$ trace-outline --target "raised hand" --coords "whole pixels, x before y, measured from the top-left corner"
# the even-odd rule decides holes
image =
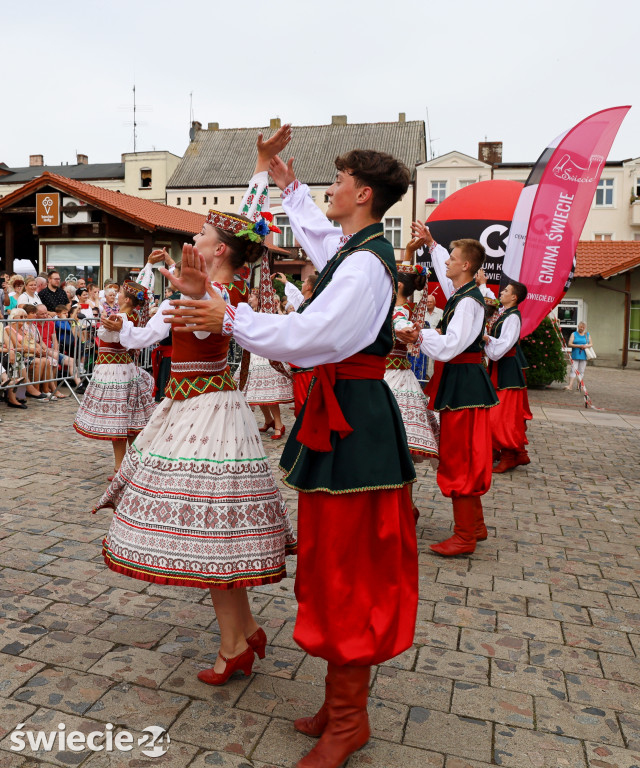
[[[421,237],[413,237],[407,244],[405,247],[405,252],[408,254],[412,254],[422,248],[426,243],[426,239]]]
[[[270,138],[265,141],[261,132],[258,136],[257,143],[258,157],[259,161],[266,161],[266,166],[268,166],[269,161],[283,150],[291,140],[292,133],[290,124],[285,124],[274,133]]]
[[[157,249],[153,250],[147,259],[148,263],[155,264],[160,262],[164,262],[169,255],[165,247],[162,249]]]
[[[286,165],[279,156],[276,156],[272,158],[269,164],[269,173],[278,187],[283,190],[295,180],[295,174],[293,170],[293,166],[294,158],[290,158]]]
[[[189,299],[176,300],[171,302],[172,309],[164,310],[165,322],[171,324],[173,331],[182,332],[200,331],[220,334],[226,309],[226,303],[219,293],[208,283],[205,289],[210,298],[201,300]]]
[[[203,296],[207,293],[208,279],[208,274],[204,257],[198,251],[196,246],[185,243],[183,246],[181,273],[180,278],[169,272],[167,268],[161,266],[159,270],[175,287],[180,292],[188,296],[199,297]]]
[[[431,234],[427,225],[417,220],[411,224],[412,237],[417,238],[424,239],[424,243],[428,248],[435,242]]]
[[[283,284],[283,285],[287,283],[288,281],[286,275],[285,276],[282,272],[278,272],[274,274],[274,279]]]

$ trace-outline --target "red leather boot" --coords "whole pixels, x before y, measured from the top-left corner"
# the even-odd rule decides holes
[[[328,703],[328,723],[318,744],[304,757],[297,764],[296,768],[340,768],[348,757],[366,744],[370,736],[370,731],[367,710],[370,671],[370,667],[340,666],[328,663],[328,676],[331,693]]]
[[[475,505],[476,514],[475,519],[475,530],[476,542],[486,540],[488,537],[488,533],[484,519],[481,497],[477,496],[473,497]]]
[[[517,451],[510,449],[502,449],[500,461],[492,470],[493,473],[503,473],[516,467],[518,464],[516,459]]]
[[[300,718],[294,721],[294,728],[299,731],[309,736],[317,738],[322,735],[327,725],[329,716],[328,704],[330,697],[330,690],[329,675],[327,674],[325,681],[325,699],[323,704],[319,711],[313,716]]]
[[[454,535],[447,540],[430,546],[431,550],[440,555],[447,556],[453,556],[473,553],[476,546],[476,506],[475,497],[468,496],[452,497],[454,521]]]
[[[517,451],[516,458],[515,456],[516,466],[531,464],[531,460],[525,448],[521,450]]]

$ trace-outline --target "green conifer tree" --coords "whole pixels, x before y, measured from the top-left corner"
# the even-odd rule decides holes
[[[565,381],[567,366],[567,358],[564,352],[559,329],[554,328],[554,322],[547,316],[533,332],[521,341],[521,348],[530,366],[526,371],[527,385],[532,386],[545,386],[555,381],[560,382]]]

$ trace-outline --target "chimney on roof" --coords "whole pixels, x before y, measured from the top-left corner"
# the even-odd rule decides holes
[[[405,112],[401,112],[399,113],[398,122],[401,123],[405,123],[406,121],[406,114]]]
[[[207,130],[211,131],[215,131],[219,130],[219,123],[217,122],[209,122],[208,125]]]
[[[274,118],[270,118],[270,129],[275,130],[279,129],[281,126],[281,119],[278,117]]]
[[[41,166],[45,165],[44,164],[44,159],[42,154],[35,155],[29,155],[29,167]]]
[[[334,125],[347,125],[347,115],[333,115],[332,118],[331,124]]]
[[[481,161],[491,165],[495,165],[502,162],[502,142],[479,142],[478,147],[478,159]]]
[[[88,163],[88,156],[85,154],[78,154],[76,155],[77,159],[77,165],[87,165]]]

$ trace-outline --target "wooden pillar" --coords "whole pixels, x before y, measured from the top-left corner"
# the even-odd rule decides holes
[[[13,221],[7,217],[5,221],[5,270],[10,273],[13,272],[14,256],[14,230]]]
[[[625,299],[624,322],[624,334],[622,350],[622,368],[626,368],[628,363],[628,354],[629,340],[630,322],[631,300],[631,271],[627,271],[625,275]]]

